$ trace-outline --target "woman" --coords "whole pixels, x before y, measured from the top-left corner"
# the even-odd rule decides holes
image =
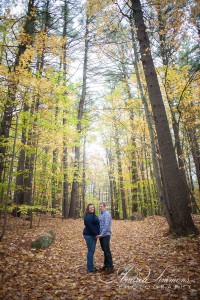
[[[96,246],[97,238],[100,233],[99,219],[98,218],[95,214],[95,209],[93,204],[88,204],[86,210],[86,212],[84,218],[84,223],[85,227],[83,231],[83,235],[86,241],[87,249],[88,250],[87,255],[87,268],[88,272],[95,272],[96,270],[93,263],[94,254]]]

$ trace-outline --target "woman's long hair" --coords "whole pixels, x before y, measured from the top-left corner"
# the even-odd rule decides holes
[[[95,213],[95,208],[93,204],[91,203],[89,203],[86,208],[85,215],[88,213],[90,213],[89,210],[89,206],[91,206],[91,204],[94,208],[94,215]]]

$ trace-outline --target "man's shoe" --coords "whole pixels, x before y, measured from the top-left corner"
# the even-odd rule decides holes
[[[101,272],[102,270],[102,272],[107,270],[107,267],[104,265],[100,270]]]
[[[107,276],[108,275],[112,273],[114,273],[114,268],[112,267],[108,267],[106,271]]]

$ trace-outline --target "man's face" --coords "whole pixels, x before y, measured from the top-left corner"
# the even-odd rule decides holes
[[[105,209],[105,207],[101,204],[100,203],[99,208],[100,212],[103,212]]]

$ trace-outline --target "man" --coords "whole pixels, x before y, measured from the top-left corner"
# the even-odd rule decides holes
[[[106,206],[105,203],[100,203],[99,208],[100,212],[101,212],[99,217],[100,227],[100,236],[99,234],[100,243],[102,250],[104,253],[104,265],[101,270],[104,271],[106,271],[106,274],[110,274],[114,272],[113,264],[112,259],[112,255],[110,249],[110,243],[111,229],[111,225],[112,221],[111,214],[106,210]]]

